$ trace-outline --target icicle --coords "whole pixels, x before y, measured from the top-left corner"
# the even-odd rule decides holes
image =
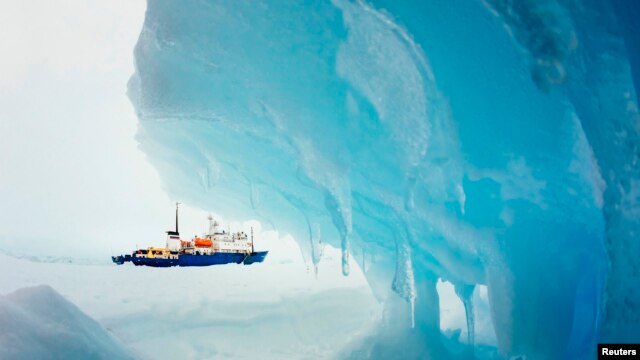
[[[455,291],[456,293],[463,303],[465,310],[467,326],[467,334],[468,344],[472,349],[474,345],[475,320],[474,318],[473,299],[473,293],[476,285],[462,284],[464,285],[456,284],[455,287]]]
[[[320,229],[319,224],[316,223],[312,230],[306,215],[304,215],[310,230],[310,238],[309,238],[311,249],[311,259],[314,266],[314,272],[316,280],[318,279],[319,265],[322,258],[324,249],[320,234]]]
[[[411,327],[415,328],[415,302],[416,294],[415,281],[410,248],[405,237],[399,240],[396,240],[397,248],[397,256],[396,271],[393,283],[392,288],[397,294],[409,303],[411,314]]]
[[[467,325],[468,337],[467,335],[468,341],[468,345],[472,347],[474,346],[474,342],[475,324],[474,314],[473,303],[471,298],[467,298],[464,305],[465,309]]]
[[[415,328],[415,296],[410,299],[411,323],[411,327],[412,329]]]
[[[347,186],[342,192],[349,195],[345,195],[338,197],[334,196],[334,194],[330,192],[327,193],[325,199],[325,205],[332,215],[332,219],[341,236],[342,266],[342,272],[344,276],[348,276],[350,272],[349,265],[350,239],[352,232],[351,201]]]
[[[414,186],[411,186],[409,190],[406,192],[404,202],[405,209],[408,213],[409,212],[413,211],[415,207],[415,191]]]
[[[460,184],[456,185],[456,191],[460,207],[460,211],[463,216],[465,214],[466,196],[464,189],[462,185],[463,184]]]
[[[312,256],[312,260],[316,268],[323,256],[324,246],[322,242],[320,228],[319,224],[316,223],[313,228],[313,231],[311,231],[310,237]]]
[[[350,272],[349,261],[349,245],[350,247],[348,235],[347,236],[346,234],[342,236],[341,248],[342,252],[342,272],[344,276],[348,276]]]
[[[416,173],[417,171],[414,167],[407,175],[407,189],[405,193],[404,200],[404,207],[407,212],[412,212],[415,208],[415,191],[417,182],[417,178]]]

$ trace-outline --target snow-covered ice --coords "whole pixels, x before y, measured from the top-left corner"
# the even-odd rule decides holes
[[[0,358],[5,360],[40,359],[133,359],[138,357],[112,334],[47,285],[41,285],[32,287],[21,288],[7,295],[0,296]]]
[[[110,331],[139,357],[150,359],[242,359],[259,357],[265,359],[300,358],[331,358],[348,341],[364,334],[380,320],[381,310],[357,265],[352,264],[352,276],[346,278],[341,275],[339,250],[326,249],[329,258],[326,269],[323,265],[316,278],[313,270],[287,249],[297,247],[293,240],[285,238],[272,244],[271,253],[264,264],[215,266],[200,268],[156,268],[96,264],[92,265],[57,262],[40,262],[0,255],[0,271],[8,275],[0,283],[0,295],[25,287],[48,284]],[[33,315],[33,327],[24,327],[24,333],[15,333],[13,328],[6,329],[5,336],[24,336],[20,346],[5,342],[6,348],[34,359],[47,357],[23,351],[24,347],[50,348],[52,354],[67,354],[64,343],[55,348],[36,336],[28,336],[29,331],[38,334],[37,321],[46,322]],[[36,304],[32,308],[38,312],[54,310]],[[8,325],[2,317],[0,326]]]

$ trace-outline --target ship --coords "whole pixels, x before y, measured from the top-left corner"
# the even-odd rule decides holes
[[[165,267],[182,266],[204,266],[228,264],[240,264],[249,265],[263,262],[269,251],[254,251],[254,244],[253,227],[248,235],[242,231],[233,233],[219,230],[220,224],[210,215],[208,216],[209,224],[208,232],[202,235],[186,241],[181,239],[178,228],[178,209],[180,203],[176,203],[176,210],[175,231],[171,230],[166,232],[167,236],[165,247],[149,247],[145,249],[138,249],[129,254],[112,256],[112,260],[115,264],[120,265],[130,262],[137,266]]]

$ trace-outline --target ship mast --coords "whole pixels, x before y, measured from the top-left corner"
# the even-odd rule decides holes
[[[179,233],[178,224],[178,214],[179,202],[176,202],[176,212],[175,227],[175,231],[177,235]]]
[[[209,222],[209,230],[207,235],[211,235],[212,236],[218,233],[218,229],[219,223],[213,218],[212,214],[209,214],[208,218]]]

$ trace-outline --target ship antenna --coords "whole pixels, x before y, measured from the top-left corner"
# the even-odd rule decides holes
[[[251,227],[251,251],[252,253],[256,252],[254,250],[254,242],[253,238],[254,240],[253,233],[253,227]]]
[[[175,231],[178,235],[179,232],[178,223],[178,214],[179,202],[176,202],[176,214],[175,227]]]

